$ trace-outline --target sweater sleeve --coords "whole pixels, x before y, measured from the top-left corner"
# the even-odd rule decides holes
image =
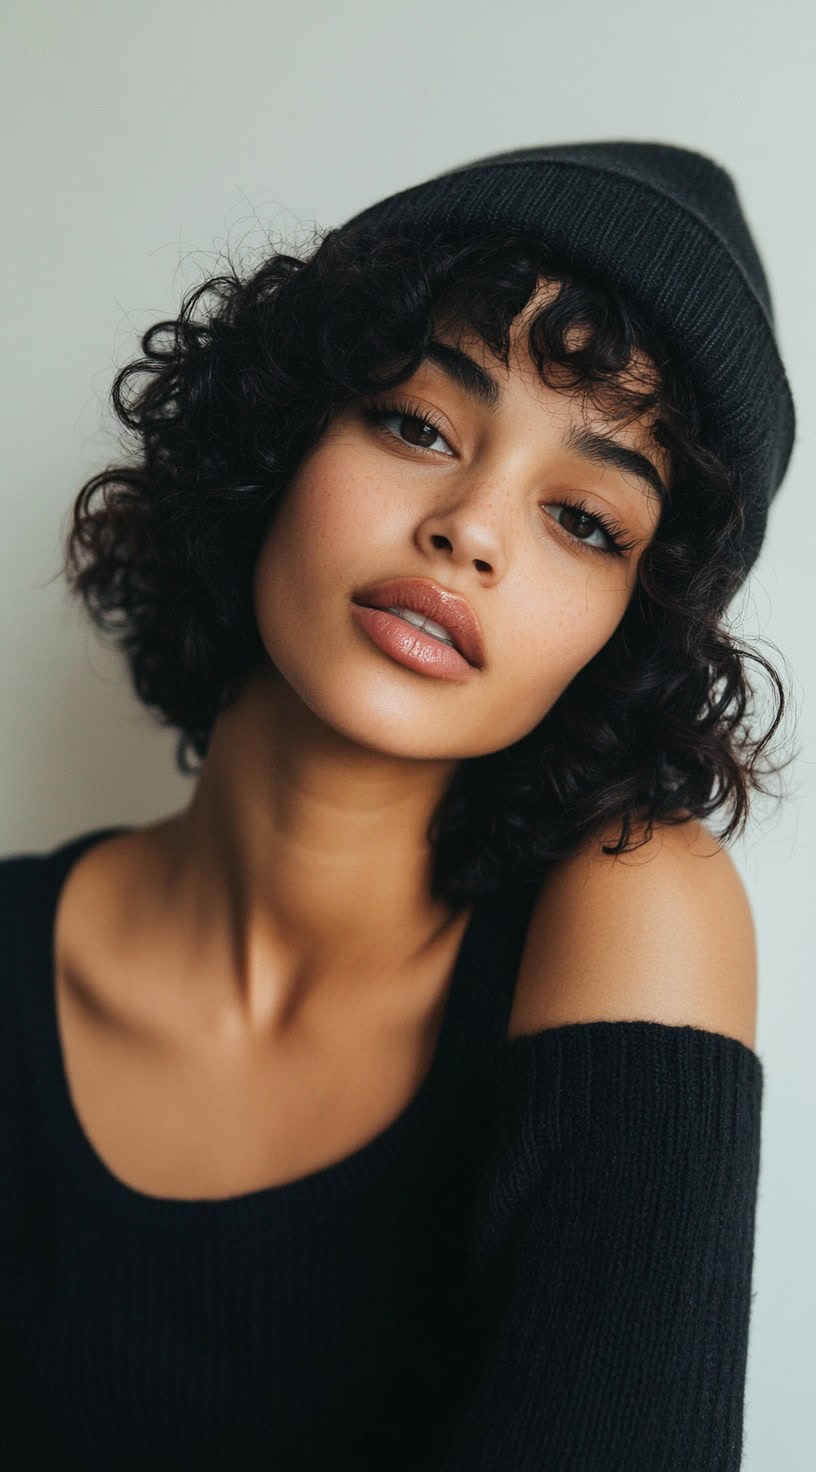
[[[505,1048],[498,1102],[465,1247],[472,1359],[435,1452],[428,1455],[427,1472],[709,1472],[733,1472],[741,1462],[763,1074],[757,1054],[735,1038],[695,1028],[643,1020],[566,1024],[512,1040]]]

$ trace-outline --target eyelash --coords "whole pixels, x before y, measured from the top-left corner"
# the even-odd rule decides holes
[[[364,406],[363,411],[365,417],[374,427],[375,431],[420,454],[426,453],[428,447],[409,445],[387,428],[383,420],[394,414],[413,419],[434,429],[441,437],[445,438],[440,422],[432,412],[426,411],[419,413],[417,408],[404,401],[393,400]],[[565,500],[554,504],[576,511],[603,531],[611,545],[604,548],[596,546],[574,535],[556,523],[561,531],[575,543],[589,551],[604,556],[624,556],[635,544],[633,540],[626,540],[620,527],[606,518],[589,512],[587,505],[580,497],[573,500]],[[429,451],[433,455],[439,452]]]

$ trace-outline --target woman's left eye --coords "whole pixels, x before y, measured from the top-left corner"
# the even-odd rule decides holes
[[[558,525],[574,540],[593,550],[607,552],[615,547],[615,539],[600,519],[589,514],[574,502],[550,503],[554,510],[567,513],[567,522],[571,521],[582,530],[589,529],[591,536],[600,536],[600,543],[593,543],[585,535],[579,535],[576,531],[559,521]]]

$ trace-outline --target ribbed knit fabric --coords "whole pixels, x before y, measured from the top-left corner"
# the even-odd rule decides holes
[[[61,1472],[290,1472],[730,1472],[740,1466],[763,1078],[757,1054],[724,1035],[645,1021],[575,1023],[506,1042],[507,1022],[534,891],[509,891],[477,901],[455,964],[434,1060],[414,1099],[390,1126],[348,1158],[289,1183],[223,1201],[176,1201],[144,1195],[121,1182],[96,1155],[73,1109],[61,1056],[53,989],[53,918],[68,867],[90,843],[123,829],[99,829],[45,854],[15,854],[0,861],[2,984],[0,988],[0,1332],[2,1336],[0,1466]]]

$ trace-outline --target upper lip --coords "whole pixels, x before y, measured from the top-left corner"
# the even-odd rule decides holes
[[[446,630],[456,648],[471,665],[481,669],[484,659],[484,639],[477,616],[463,597],[426,578],[411,577],[388,579],[369,585],[353,595],[352,601],[358,604],[381,609],[391,606],[404,607],[438,623]]]

